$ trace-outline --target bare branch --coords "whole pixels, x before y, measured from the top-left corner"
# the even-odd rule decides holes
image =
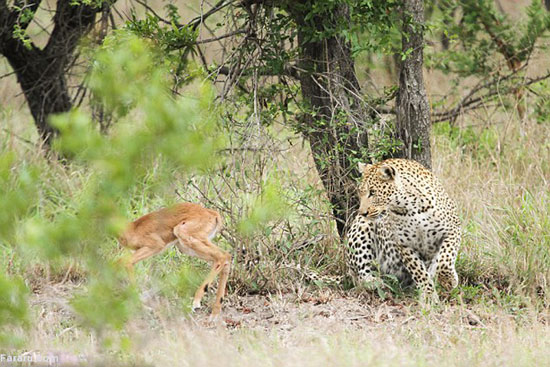
[[[263,76],[276,76],[283,75],[291,77],[297,79],[299,78],[298,69],[295,65],[291,65],[284,67],[283,72],[273,72],[269,70],[258,70],[258,75]],[[229,75],[238,74],[242,76],[252,76],[252,71],[245,71],[245,68],[241,69],[242,68],[232,68],[225,66],[221,66],[215,70],[218,74],[225,75]]]
[[[8,129],[4,128],[2,128],[2,131],[21,141],[36,148],[37,147],[39,147],[39,144],[38,144],[19,135]]]
[[[11,72],[6,73],[2,75],[0,75],[0,79],[2,79],[10,76],[15,74],[15,71],[11,71]]]
[[[156,11],[145,2],[140,0],[135,0],[138,4],[142,5],[146,10],[150,12],[158,19],[162,22],[168,25],[172,25],[172,22],[169,21],[160,16]],[[179,24],[175,25],[179,28],[183,27],[183,25]]]
[[[481,83],[474,87],[470,93],[458,103],[458,105],[449,110],[432,113],[433,123],[456,119],[461,114],[468,111],[474,110],[483,106],[486,101],[499,94],[511,92],[519,88],[523,88],[546,79],[550,79],[550,72],[535,78],[524,78],[516,77],[517,71],[515,71],[502,78],[495,79],[482,84]],[[491,88],[494,86],[508,80],[511,82],[512,86],[505,86],[501,88]],[[481,90],[487,90],[487,93],[475,97]]]
[[[205,22],[207,18],[214,14],[220,10],[236,2],[236,0],[227,1],[225,0],[221,0],[216,3],[216,5],[207,12],[196,17],[189,22],[188,25],[190,25],[192,30],[196,30],[200,24]]]
[[[240,34],[245,34],[246,32],[246,30],[240,29],[223,35],[221,36],[211,38],[200,40],[199,40],[194,44],[202,44],[214,42],[218,41],[222,39],[227,38]]]

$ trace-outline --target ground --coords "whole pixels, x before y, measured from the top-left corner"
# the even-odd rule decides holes
[[[448,300],[430,310],[423,309],[410,297],[383,299],[363,290],[306,289],[299,294],[295,292],[245,296],[231,295],[225,300],[223,315],[225,326],[213,325],[208,322],[208,311],[206,307],[194,314],[186,314],[182,309],[154,291],[142,289],[140,298],[143,306],[140,316],[130,321],[123,331],[124,339],[112,341],[124,345],[123,352],[109,352],[109,347],[101,346],[97,336],[78,326],[68,302],[72,293],[82,284],[66,283],[40,287],[31,297],[31,305],[40,315],[30,345],[36,344],[31,350],[58,355],[61,363],[69,366],[79,356],[89,364],[156,366],[164,365],[215,366],[298,365],[311,366],[322,365],[439,365],[442,361],[447,365],[499,366],[503,365],[550,366],[550,330],[547,314],[531,313],[528,309],[503,312],[501,307],[461,304],[456,300]]]

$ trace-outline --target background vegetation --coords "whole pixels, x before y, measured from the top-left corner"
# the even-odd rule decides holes
[[[352,289],[346,280],[336,285],[330,278],[346,274],[333,197],[321,172],[343,156],[350,160],[341,167],[352,167],[358,160],[381,159],[400,150],[395,131],[394,101],[400,60],[407,58],[407,48],[402,49],[400,3],[390,1],[296,2],[297,10],[264,2],[122,3],[81,2],[97,16],[97,25],[82,30],[83,38],[68,53],[61,70],[70,97],[69,112],[51,117],[52,140],[45,139],[35,114],[28,108],[7,57],[1,63],[0,230],[0,345],[9,350],[50,352],[67,360],[82,353],[89,364],[160,365],[176,363],[254,365],[260,364],[439,365],[543,365],[548,361],[550,283],[550,143],[547,33],[550,19],[541,2],[498,1],[426,2],[424,77],[434,123],[431,134],[432,169],[458,204],[465,234],[457,265],[461,285],[428,313],[387,278],[374,290]],[[208,269],[205,264],[170,250],[137,266],[138,286],[132,286],[115,261],[127,255],[114,240],[126,221],[181,200],[198,202],[222,212],[227,228],[215,242],[235,256],[226,307],[228,329],[211,331],[197,326],[208,312],[189,315],[190,296]],[[304,94],[304,45],[322,45],[330,41],[346,42],[358,84],[339,88],[327,120]],[[23,32],[9,34],[32,49],[46,47],[58,22],[50,25],[57,2],[38,4],[32,22],[17,18]],[[331,150],[316,151],[310,137],[326,129]],[[359,150],[348,154],[361,134],[368,136]],[[334,71],[314,69],[312,75],[321,78]],[[330,74],[326,85],[342,81]],[[14,49],[2,48],[2,54],[15,55]],[[7,3],[14,10],[23,3]]]

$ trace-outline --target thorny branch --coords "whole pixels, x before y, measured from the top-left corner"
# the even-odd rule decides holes
[[[550,72],[535,78],[524,78],[518,75],[520,68],[505,76],[488,81],[482,81],[475,87],[454,107],[448,110],[440,111],[432,113],[432,123],[435,123],[449,120],[454,121],[457,117],[465,112],[471,111],[483,107],[487,101],[500,94],[511,92],[519,88],[524,88],[536,83],[550,78]],[[507,82],[506,86],[501,84]],[[481,95],[482,91],[487,91]]]

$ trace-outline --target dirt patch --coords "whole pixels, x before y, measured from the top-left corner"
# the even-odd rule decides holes
[[[396,304],[392,301],[378,301],[376,305],[367,303],[364,299],[343,293],[331,291],[323,291],[299,296],[295,294],[278,294],[263,296],[252,296],[236,297],[225,304],[224,320],[229,328],[237,328],[260,329],[268,331],[278,330],[283,333],[291,330],[297,327],[306,325],[319,331],[329,333],[344,330],[370,328],[383,321],[394,321],[407,319],[407,306]]]
[[[317,289],[300,295],[293,293],[282,293],[265,295],[237,296],[230,297],[224,304],[223,317],[226,329],[230,332],[242,330],[257,331],[266,334],[279,336],[282,341],[299,330],[299,333],[309,332],[313,335],[331,335],[357,331],[368,332],[394,331],[429,324],[441,329],[483,329],[490,325],[498,324],[497,316],[470,305],[460,305],[449,301],[445,301],[429,309],[420,305],[414,298],[382,299],[373,294],[363,290],[342,291]],[[191,315],[189,321],[201,327],[210,328],[208,308],[204,308]]]
[[[224,300],[222,313],[223,327],[229,332],[247,330],[279,335],[283,338],[298,329],[327,335],[350,331],[363,330],[367,331],[382,328],[396,328],[419,321],[426,317],[426,313],[413,298],[388,299],[384,300],[368,292],[356,290],[344,291],[329,289],[312,289],[299,294],[291,292],[262,295],[230,296]],[[180,300],[169,300],[153,290],[141,290],[141,299],[143,311],[130,322],[130,328],[136,331],[167,328],[175,322],[182,326],[208,328],[221,327],[210,322],[209,317],[212,294],[205,298],[203,302],[204,307],[194,313],[185,313]],[[36,293],[32,294],[30,302],[35,313],[38,326],[43,330],[56,329],[56,325],[64,325],[64,329],[71,330],[78,327],[77,320],[69,302],[73,295],[84,286],[67,282],[62,284],[44,286]],[[434,312],[430,312],[430,320],[443,326],[449,323],[463,327],[484,327],[487,322],[491,322],[491,314],[480,315],[467,307],[446,303]]]

